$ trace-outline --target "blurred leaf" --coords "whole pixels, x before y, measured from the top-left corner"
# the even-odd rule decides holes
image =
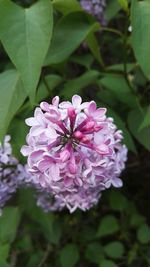
[[[111,258],[117,259],[122,257],[124,253],[124,247],[122,243],[117,241],[112,241],[114,242],[111,242],[104,246],[104,250],[107,256]]]
[[[65,246],[60,252],[60,256],[61,266],[64,267],[71,267],[75,266],[76,262],[77,263],[79,259],[79,253],[77,248],[76,245],[72,244],[69,244]]]
[[[107,70],[120,71],[122,71],[123,73],[124,69],[124,64],[113,64],[115,65],[111,65],[107,67]],[[135,67],[135,63],[127,63],[126,66],[127,72],[129,72]]]
[[[0,267],[11,267],[8,263],[3,260],[0,259]]]
[[[1,138],[6,134],[8,126],[11,120],[15,114],[16,112],[23,103],[26,97],[26,93],[24,91],[21,83],[19,79],[19,73],[15,70],[9,70],[0,74],[0,123],[0,138]]]
[[[33,267],[38,266],[41,261],[41,260],[43,257],[43,252],[41,251],[35,251],[37,252],[32,254],[31,253],[30,258],[26,266],[27,267]]]
[[[13,149],[13,153],[17,158],[18,159],[22,158],[22,156],[20,152],[21,147],[26,143],[26,136],[29,130],[29,127],[26,125],[24,120],[22,119],[17,118],[13,119],[10,125],[9,129],[9,133],[11,137],[11,144]],[[16,130],[17,128],[17,132]],[[26,160],[25,161],[26,163]]]
[[[116,17],[116,15],[121,8],[121,7],[118,2],[119,1],[113,0],[109,0],[106,6],[106,7],[105,13],[106,21],[110,21],[115,15]]]
[[[149,105],[145,114],[144,113],[144,118],[142,124],[140,126],[140,130],[143,130],[141,129],[148,127],[146,126],[150,126],[150,105]]]
[[[142,215],[138,213],[132,213],[131,215],[130,222],[131,226],[136,227],[137,227],[144,223],[145,219],[146,218]]]
[[[46,98],[52,94],[52,90],[59,85],[62,81],[62,77],[58,75],[52,74],[48,75],[46,75],[39,85],[36,96],[36,101],[37,103]]]
[[[106,216],[102,218],[100,224],[98,228],[97,235],[97,237],[101,237],[114,234],[115,233],[119,230],[119,225],[117,220],[114,216],[110,215],[106,215]]]
[[[68,81],[64,84],[64,87],[60,93],[60,95],[63,95],[65,99],[69,99],[75,94],[80,94],[82,88],[83,88],[95,82],[96,82],[97,79],[99,75],[99,72],[95,70],[89,70],[79,77],[76,78]]]
[[[122,8],[127,12],[129,11],[128,8],[128,0],[118,0],[119,3]]]
[[[32,99],[33,102],[37,84],[39,80],[42,65],[49,46],[52,32],[52,28],[53,22],[51,1],[47,0],[40,0],[29,8],[23,8],[17,5],[9,0],[1,0],[0,5],[0,16],[1,20],[0,27],[0,38],[5,49],[14,64],[19,71],[24,85],[25,89]]]
[[[132,43],[135,55],[145,75],[150,79],[150,61],[146,59],[150,53],[150,44],[149,46],[150,40],[150,26],[149,28],[150,22],[150,2],[149,0],[143,1],[132,0],[131,11],[131,16],[132,36]]]
[[[73,55],[70,57],[70,61],[78,64],[85,67],[85,68],[89,70],[93,62],[93,60],[94,60],[92,55],[90,54],[84,54],[79,56],[77,55]]]
[[[88,244],[85,252],[85,258],[91,262],[95,263],[99,263],[104,257],[103,249],[102,245],[101,245],[97,242],[93,242],[95,243]]]
[[[127,82],[124,77],[124,76],[116,74],[106,74],[103,78],[98,81],[98,85],[99,84],[103,86],[107,89],[111,91],[118,100],[119,101],[123,103],[124,103],[131,108],[137,107],[137,101],[138,101],[136,97],[131,91],[131,89],[127,83]]]
[[[14,240],[16,236],[17,229],[20,221],[20,218],[19,209],[15,207],[8,207],[4,209],[3,212],[2,216],[0,218],[0,242],[1,244],[9,242],[10,243],[12,243]]]
[[[24,189],[20,190],[19,199],[20,206],[28,215],[34,223],[40,226],[41,230],[45,237],[48,241],[53,243],[54,244],[58,244],[61,236],[61,221],[58,220],[53,213],[45,213],[41,208],[37,207],[36,202],[36,201],[34,198],[34,194],[33,190],[26,189],[22,190]],[[30,205],[26,205],[27,202],[30,202]]]
[[[137,237],[139,241],[143,244],[147,244],[150,243],[150,227],[145,223],[146,224],[142,224],[139,228],[137,232]]]
[[[86,42],[96,60],[98,61],[101,66],[104,66],[103,60],[100,52],[100,47],[98,42],[93,32],[92,32],[87,36],[86,41]]]
[[[136,148],[134,142],[130,133],[127,128],[125,123],[117,113],[113,110],[108,107],[107,108],[108,115],[112,117],[113,119],[114,117],[114,122],[115,122],[119,130],[120,128],[123,132],[123,138],[124,136],[123,142],[127,145],[128,149],[134,152],[135,154],[136,152]]]
[[[23,237],[16,241],[16,247],[22,250],[27,250],[30,251],[28,250],[32,251],[33,247],[31,238],[32,237],[28,234],[24,235]]]
[[[7,260],[9,253],[10,248],[10,244],[6,243],[7,244],[0,244],[0,260]]]
[[[126,210],[128,207],[129,203],[128,200],[119,192],[113,191],[111,192],[110,193],[110,206],[113,210],[120,211],[120,212]]]
[[[60,19],[55,28],[54,27],[54,32],[51,45],[46,58],[45,61],[45,65],[57,64],[67,59],[79,46],[86,38],[89,34],[91,32],[95,31],[99,29],[99,24],[91,19],[88,14],[86,14],[83,12],[75,12],[70,14],[69,14]],[[60,45],[61,43],[61,47],[60,49]]]
[[[79,3],[75,0],[53,0],[53,4],[54,8],[55,8],[59,11],[63,13],[65,15],[69,13],[75,12],[76,11],[80,11],[81,9],[81,7]]]
[[[144,111],[143,109],[143,113],[140,111],[136,109],[137,110],[134,110],[129,113],[128,120],[129,129],[130,129],[132,133],[135,137],[146,149],[150,150],[150,143],[149,139],[150,133],[150,126],[145,128],[141,130],[139,130],[144,118]]]
[[[109,260],[104,260],[100,263],[99,267],[118,267],[113,261]]]

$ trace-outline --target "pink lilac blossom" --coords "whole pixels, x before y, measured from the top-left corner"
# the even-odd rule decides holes
[[[96,103],[93,101],[82,103],[81,96],[75,95],[72,98],[72,102],[66,101],[60,103],[58,95],[53,99],[51,105],[44,101],[35,110],[34,117],[26,119],[26,124],[31,127],[26,139],[27,145],[22,147],[21,151],[23,155],[28,157],[28,170],[31,174],[30,179],[30,183],[41,191],[38,197],[37,203],[45,210],[59,210],[66,207],[72,212],[78,208],[82,210],[87,210],[97,203],[103,190],[111,186],[118,187],[122,187],[122,182],[119,177],[121,172],[124,168],[127,157],[127,150],[126,146],[121,144],[122,138],[122,131],[118,130],[114,123],[112,118],[106,118],[106,108],[97,108]]]
[[[81,3],[82,8],[90,14],[91,14],[103,25],[107,24],[106,23],[106,21],[104,17],[104,13],[106,5],[106,0],[80,0],[80,5]]]
[[[4,144],[0,143],[0,214],[2,213],[2,209],[7,201],[11,198],[12,194],[16,192],[17,188],[21,186],[24,180],[25,181],[26,181],[29,174],[27,174],[26,168],[18,162],[16,158],[12,156],[12,149],[10,143],[10,136],[6,135],[3,143]]]

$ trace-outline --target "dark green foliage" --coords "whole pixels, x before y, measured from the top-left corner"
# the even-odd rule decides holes
[[[107,106],[108,115],[113,117],[118,128],[123,130],[125,143],[129,150],[129,158],[124,176],[124,187],[122,191],[110,190],[104,193],[98,206],[85,213],[78,211],[70,215],[67,211],[52,213],[45,213],[35,205],[34,192],[27,189],[21,190],[4,211],[0,221],[0,267],[123,267],[150,267],[150,214],[149,210],[150,170],[150,158],[149,154],[150,146],[150,1],[126,0],[108,0],[105,12],[107,26],[103,27],[90,15],[86,14],[80,7],[79,1],[73,0],[13,0],[0,0],[0,135],[1,141],[6,133],[11,133],[13,152],[20,161],[24,161],[20,154],[20,148],[24,144],[28,129],[23,120],[33,114],[33,108],[43,100],[50,102],[53,96],[58,95],[63,99],[68,100],[75,94],[80,94],[85,101],[95,100],[98,106]],[[128,29],[132,25],[132,32]]]

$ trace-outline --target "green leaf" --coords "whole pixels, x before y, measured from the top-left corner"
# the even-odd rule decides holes
[[[90,69],[92,64],[94,60],[92,55],[89,53],[90,54],[85,53],[87,54],[79,55],[73,55],[70,57],[70,61],[71,61],[85,67],[85,68],[89,70]]]
[[[109,260],[104,260],[100,263],[99,267],[118,267],[113,261]]]
[[[59,85],[62,81],[63,80],[61,76],[55,74],[52,74],[48,75],[44,77],[39,85],[37,92],[36,99],[37,104],[39,102],[45,98],[46,98],[50,95],[52,94],[52,90]]]
[[[104,87],[108,90],[110,90],[114,95],[117,99],[119,101],[125,104],[131,108],[137,107],[138,105],[137,106],[138,101],[136,97],[131,91],[131,89],[128,84],[124,77],[125,76],[114,74],[107,74],[103,77],[105,78],[100,79],[98,83]]]
[[[129,204],[128,200],[119,192],[113,191],[110,194],[110,207],[114,210],[119,211],[123,211],[127,209]]]
[[[133,213],[131,214],[130,223],[132,227],[137,227],[144,223],[145,219],[146,218],[142,215],[138,213]]]
[[[94,243],[88,244],[88,245],[85,252],[85,258],[91,262],[94,263],[98,263],[104,258],[103,247],[97,242],[92,242]]]
[[[76,245],[74,244],[69,244],[65,246],[60,252],[60,258],[61,266],[64,267],[71,267],[76,266],[74,265],[78,262],[79,258],[79,253]]]
[[[106,6],[105,14],[106,20],[106,21],[110,21],[113,17],[115,17],[117,13],[118,13],[121,8],[121,7],[118,2],[119,1],[113,0],[109,0]]]
[[[122,257],[124,253],[124,247],[122,243],[117,241],[113,241],[115,242],[111,242],[104,246],[104,250],[107,256],[111,258],[117,259]]]
[[[145,114],[144,113],[144,118],[142,124],[140,126],[140,130],[143,130],[141,129],[148,127],[146,126],[150,126],[150,105],[149,105]]]
[[[115,65],[111,65],[107,67],[107,70],[111,70],[121,72],[119,71],[123,72],[124,70],[124,64],[113,64]],[[127,63],[126,66],[127,72],[131,72],[135,67],[136,66],[135,63]]]
[[[4,209],[3,212],[2,216],[0,218],[0,242],[1,244],[6,243],[12,243],[14,240],[16,236],[17,229],[19,225],[20,219],[20,214],[18,208],[14,207],[8,207]]]
[[[81,7],[79,3],[75,0],[53,0],[53,5],[55,9],[59,11],[65,15],[69,13],[75,12],[76,11],[80,11],[81,9]]]
[[[89,15],[84,13],[85,12],[76,12],[69,14],[60,19],[55,28],[54,27],[54,32],[51,45],[46,58],[45,61],[45,65],[57,64],[67,59],[79,46],[86,38],[89,34],[91,32],[95,31],[99,29],[99,24],[94,21],[90,19]],[[60,49],[60,45],[61,43],[61,47]]]
[[[0,244],[0,259],[3,260],[7,260],[9,253],[10,248],[10,244],[6,243],[7,244]]]
[[[39,226],[46,239],[54,244],[58,244],[61,236],[61,222],[57,219],[53,213],[47,213],[43,212],[43,210],[36,205],[34,198],[34,193],[32,190],[26,189],[24,190],[20,190],[19,198],[19,202],[22,209],[26,212],[33,222]],[[30,205],[26,205],[27,202],[30,202]]]
[[[0,266],[3,267],[11,267],[8,263],[1,259],[0,260]]]
[[[2,0],[0,3],[0,16],[1,20],[0,27],[0,38],[5,49],[14,64],[19,71],[24,85],[25,89],[29,95],[33,102],[35,94],[36,87],[38,83],[40,75],[43,62],[49,46],[52,33],[52,27],[53,23],[52,14],[52,6],[50,0],[40,0],[28,8],[23,8],[17,5],[9,0]]]
[[[64,99],[69,99],[75,94],[80,94],[82,88],[83,88],[93,83],[96,83],[96,81],[99,75],[99,72],[95,70],[91,70],[84,73],[84,74],[79,77],[76,78],[68,81],[64,84],[64,87],[60,93],[60,95],[64,96],[66,98]]]
[[[114,117],[114,121],[118,128],[119,130],[120,128],[123,132],[123,138],[124,136],[123,142],[127,145],[128,149],[134,152],[135,154],[136,152],[136,148],[134,142],[130,133],[127,128],[125,123],[117,113],[113,110],[108,107],[107,106],[108,114],[108,115],[112,117],[113,119]]]
[[[97,237],[101,237],[114,234],[115,233],[119,230],[119,225],[117,220],[114,216],[110,215],[106,215],[106,216],[102,218],[100,224],[98,228],[97,235]]]
[[[93,32],[92,32],[87,36],[86,40],[87,44],[96,60],[98,61],[100,65],[104,67],[104,65],[103,60],[101,55],[100,50],[99,44]]]
[[[6,133],[10,122],[16,112],[23,103],[26,97],[26,92],[25,94],[21,81],[20,83],[20,79],[19,73],[15,70],[9,70],[0,74],[0,123],[0,138],[2,138]]]
[[[150,22],[150,1],[140,1],[134,0],[132,1],[131,12],[131,16],[132,34],[132,43],[134,51],[136,58],[142,69],[145,75],[150,79],[150,62],[147,57],[150,53],[150,44],[149,46],[150,40],[150,26],[149,28]]]
[[[42,251],[36,251],[35,253],[31,254],[30,253],[30,258],[28,262],[26,267],[34,267],[39,265],[39,262],[41,262],[41,258],[42,259],[44,255],[43,255]]]
[[[129,11],[128,6],[128,0],[118,0],[119,3],[122,8],[127,12]]]
[[[139,241],[143,244],[147,244],[150,243],[150,227],[145,223],[146,224],[142,224],[139,228],[137,232],[137,237]]]
[[[11,138],[11,144],[13,149],[13,153],[17,158],[18,159],[22,158],[22,156],[20,152],[21,147],[26,143],[26,136],[29,130],[29,128],[25,123],[24,119],[16,118],[11,121],[11,122],[8,133],[10,134]],[[17,128],[17,132],[16,130]],[[26,160],[25,161],[26,163]]]
[[[135,137],[146,149],[150,150],[150,143],[149,139],[150,135],[150,126],[148,127],[143,128],[145,129],[140,130],[140,127],[143,122],[145,112],[143,109],[143,112],[136,109],[137,110],[134,110],[129,113],[128,120],[129,129],[130,129],[132,133]]]

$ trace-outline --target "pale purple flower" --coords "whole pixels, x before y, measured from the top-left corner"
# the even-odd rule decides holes
[[[59,97],[55,97],[50,104],[43,102],[40,104],[40,108],[35,109],[34,117],[27,119],[26,122],[31,128],[27,137],[27,146],[23,146],[21,150],[22,154],[28,157],[28,171],[32,174],[28,178],[28,182],[41,192],[38,196],[38,205],[44,208],[44,210],[59,210],[66,207],[72,212],[78,208],[85,210],[90,208],[97,203],[101,195],[101,191],[111,186],[118,187],[122,186],[122,182],[119,177],[121,172],[124,168],[127,157],[127,150],[126,146],[121,144],[122,138],[122,133],[115,125],[112,118],[106,118],[106,108],[97,108],[95,101],[82,103],[81,97],[75,94],[72,98],[72,102],[66,101],[59,103]],[[54,199],[54,201],[49,201],[49,199]]]
[[[3,143],[0,143],[0,214],[2,213],[2,209],[7,201],[9,200],[13,193],[15,193],[18,187],[19,187],[26,181],[25,185],[26,183],[27,185],[27,178],[30,174],[26,171],[26,167],[20,164],[16,158],[12,156],[12,150],[11,146],[9,142],[10,140],[10,136],[6,135],[4,139]]]
[[[104,13],[106,5],[106,0],[80,0],[80,5],[81,3],[82,8],[90,14],[91,14],[103,25],[107,24],[106,23],[106,21],[104,17]]]

